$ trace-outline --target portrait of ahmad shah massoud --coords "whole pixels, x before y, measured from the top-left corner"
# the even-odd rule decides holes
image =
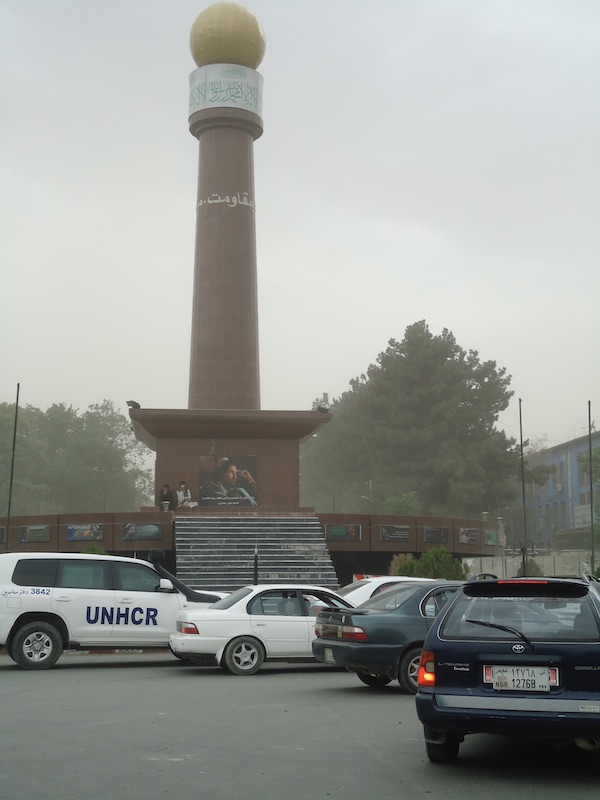
[[[201,483],[199,494],[199,502],[201,506],[258,506],[258,492],[256,480],[256,461],[255,457],[232,458],[224,457],[219,460],[207,480]]]

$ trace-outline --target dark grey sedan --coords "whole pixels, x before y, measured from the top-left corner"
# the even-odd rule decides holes
[[[430,581],[412,582],[388,589],[355,609],[345,610],[326,609],[318,615],[315,631],[317,637],[312,644],[313,653],[317,660],[330,665],[345,668],[356,673],[361,681],[370,687],[384,687],[396,678],[404,691],[415,695],[417,688],[417,675],[422,646],[431,624],[441,609],[464,583],[460,582]]]

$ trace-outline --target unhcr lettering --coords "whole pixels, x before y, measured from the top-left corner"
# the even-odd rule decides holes
[[[91,625],[113,625],[126,625],[131,624],[136,625],[157,626],[157,622],[158,608],[147,608],[135,607],[131,609],[128,607],[122,608],[91,606],[86,607],[86,622]]]

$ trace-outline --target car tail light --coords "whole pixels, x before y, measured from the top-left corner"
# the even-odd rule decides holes
[[[435,686],[435,661],[433,652],[425,650],[422,650],[418,673],[418,683],[419,687],[430,687]]]
[[[341,625],[322,623],[315,624],[315,633],[318,638],[334,639],[338,639],[354,641],[368,641],[367,633],[362,628],[357,626]]]
[[[344,640],[359,641],[367,641],[368,639],[367,633],[361,627],[355,626],[347,626],[343,625],[345,626],[341,626],[341,634],[340,638]]]
[[[195,624],[190,622],[177,620],[176,627],[178,632],[185,634],[191,634],[198,635],[199,632]]]

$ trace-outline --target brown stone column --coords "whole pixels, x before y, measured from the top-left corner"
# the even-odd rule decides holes
[[[261,119],[257,114],[238,108],[209,108],[194,113],[190,118],[190,132],[199,139],[199,172],[197,202],[195,262],[188,408],[193,409],[260,409],[259,362],[253,140],[262,134]]]

